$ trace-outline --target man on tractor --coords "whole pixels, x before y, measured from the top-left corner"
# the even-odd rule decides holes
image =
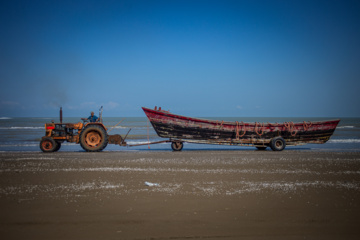
[[[98,118],[95,114],[94,116],[94,112],[92,111],[90,116],[87,118],[82,118],[83,121],[88,120],[93,123],[94,122],[98,122]]]

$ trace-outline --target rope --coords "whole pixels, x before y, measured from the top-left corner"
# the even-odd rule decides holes
[[[310,120],[309,123],[307,123],[304,121],[303,123],[304,131],[308,131],[308,129],[312,126],[312,122]]]
[[[255,133],[256,131],[257,135],[262,136],[264,132],[264,123],[260,124],[262,123],[255,122]],[[261,127],[261,133],[259,133],[259,130],[258,125],[262,126]]]
[[[111,131],[125,119],[123,119],[119,122],[109,130],[107,132],[109,133]]]
[[[244,122],[241,122],[241,124],[243,127],[242,126],[243,130],[243,134],[240,135],[240,125],[238,121],[236,121],[236,126],[235,130],[236,134],[236,140],[238,140],[246,134],[246,126]]]
[[[245,132],[241,135],[239,136],[242,137],[246,134],[246,126],[244,122],[242,120],[241,124],[243,125],[243,132]]]
[[[239,140],[239,124],[237,120],[236,123],[236,140]]]
[[[224,121],[222,120],[221,124],[219,128],[219,129],[223,129],[223,125]]]
[[[223,125],[224,121],[221,122],[221,125],[217,119],[216,123],[216,127],[220,128],[218,129],[223,129]]]
[[[293,122],[284,122],[284,126],[287,128],[291,135],[292,136],[294,137],[297,133],[297,130],[295,130],[295,126]]]
[[[149,122],[150,122],[148,118],[147,125],[147,131],[148,145],[148,149],[150,149],[150,145],[149,134]]]

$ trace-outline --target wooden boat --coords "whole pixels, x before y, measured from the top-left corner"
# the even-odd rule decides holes
[[[256,122],[252,123],[238,122],[230,122],[202,119],[189,117],[173,114],[160,108],[151,109],[142,107],[145,113],[152,125],[158,135],[163,138],[168,138],[174,151],[180,151],[183,147],[183,142],[232,145],[251,145],[256,147],[260,150],[264,150],[268,147],[275,151],[280,151],[284,149],[286,145],[301,145],[309,143],[321,144],[327,142],[332,135],[340,121],[339,119],[335,120],[311,122],[305,122],[264,123]]]

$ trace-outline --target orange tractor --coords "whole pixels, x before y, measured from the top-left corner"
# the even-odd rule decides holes
[[[46,123],[45,126],[46,134],[42,138],[40,142],[40,149],[44,152],[54,152],[59,150],[63,142],[71,142],[75,143],[80,144],[82,148],[86,151],[91,152],[98,152],[103,150],[109,144],[117,144],[121,146],[126,146],[125,138],[123,139],[119,134],[112,135],[108,135],[107,129],[102,122],[102,106],[99,112],[99,122],[87,122],[87,119],[82,118],[83,122],[75,123],[62,123],[62,108],[60,108],[60,123],[54,123],[54,121],[51,123]]]

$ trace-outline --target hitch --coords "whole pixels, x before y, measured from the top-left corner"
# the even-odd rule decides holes
[[[118,134],[110,135],[108,135],[108,143],[111,144],[117,144],[121,146],[127,146],[127,142],[126,144],[125,139],[126,139],[128,135],[131,130],[130,128],[127,134],[126,134],[124,138],[122,138],[122,136]]]

